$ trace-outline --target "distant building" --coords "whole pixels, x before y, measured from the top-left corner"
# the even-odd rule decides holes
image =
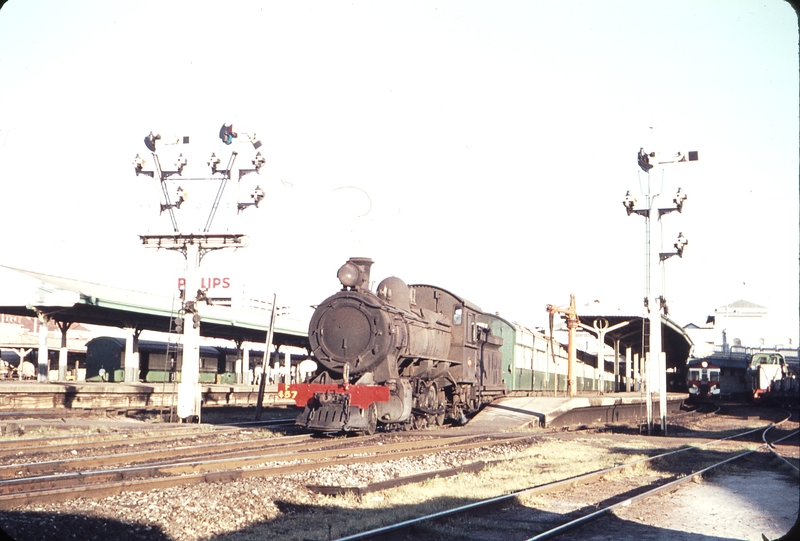
[[[694,357],[703,357],[715,351],[722,353],[730,352],[732,348],[792,349],[797,347],[789,337],[778,336],[775,323],[769,316],[769,309],[754,303],[742,299],[716,308],[713,314],[708,316],[704,327],[691,323],[683,327],[695,343]]]
[[[715,350],[715,339],[717,335],[716,329],[712,326],[706,326],[702,327],[690,322],[689,324],[683,327],[684,331],[689,335],[694,345],[692,352],[693,357],[704,357],[712,355]]]

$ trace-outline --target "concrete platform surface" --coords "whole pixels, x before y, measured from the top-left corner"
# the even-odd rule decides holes
[[[97,382],[45,382],[2,380],[0,384],[0,411],[11,411],[41,409],[139,408],[174,406],[177,395],[178,383],[137,383],[133,384]],[[251,385],[201,384],[201,394],[204,406],[255,405],[258,397],[258,386]],[[277,398],[277,385],[266,385],[264,403],[292,403]]]
[[[488,405],[470,421],[469,425],[473,427],[504,430],[553,426],[558,418],[577,410],[586,410],[587,418],[615,420],[615,415],[624,410],[632,410],[635,414],[637,409],[646,407],[646,395],[641,393],[610,393],[601,395],[583,395],[575,397],[514,397],[502,398]],[[673,408],[687,397],[680,393],[668,393],[667,400]],[[654,410],[658,412],[658,396],[654,395]],[[588,413],[596,411],[601,413]]]

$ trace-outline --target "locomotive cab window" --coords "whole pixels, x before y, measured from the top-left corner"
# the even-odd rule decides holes
[[[455,325],[460,325],[462,321],[462,319],[463,311],[461,307],[456,307],[455,312],[454,310],[453,323]]]

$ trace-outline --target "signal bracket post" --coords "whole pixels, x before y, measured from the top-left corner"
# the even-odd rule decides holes
[[[182,310],[185,322],[182,331],[183,350],[182,355],[181,380],[178,387],[178,397],[177,414],[182,421],[200,421],[201,413],[201,391],[199,380],[200,356],[199,352],[200,338],[200,320],[197,275],[202,256],[209,251],[228,247],[239,248],[246,246],[249,238],[242,234],[203,234],[140,235],[143,244],[147,247],[180,251],[185,256],[187,261]]]
[[[629,191],[622,202],[628,215],[635,214],[645,218],[646,242],[645,281],[647,318],[649,327],[649,345],[645,357],[647,365],[647,391],[648,433],[653,434],[652,401],[653,390],[656,386],[653,376],[653,369],[658,375],[659,405],[662,435],[667,436],[667,421],[666,416],[667,396],[666,356],[663,350],[662,338],[661,301],[663,296],[660,292],[658,279],[652,279],[652,275],[660,269],[663,277],[664,267],[661,263],[673,255],[683,256],[683,249],[687,243],[681,232],[678,242],[674,245],[678,252],[662,253],[656,244],[655,226],[662,223],[660,217],[676,210],[681,213],[687,197],[679,187],[673,203],[677,206],[659,209],[656,205],[656,199],[661,195],[651,183],[651,176],[656,172],[655,165],[698,161],[699,151],[657,152],[645,152],[643,146],[638,153],[638,165],[647,176],[647,208],[636,209],[636,200]],[[663,185],[663,167],[662,172],[662,187]]]

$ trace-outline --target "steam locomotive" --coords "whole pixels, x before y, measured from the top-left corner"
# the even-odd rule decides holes
[[[319,304],[310,321],[308,337],[312,353],[325,370],[308,383],[279,384],[279,397],[292,399],[305,410],[297,417],[296,424],[317,431],[328,432],[355,431],[373,434],[379,424],[386,429],[418,429],[432,424],[441,425],[449,420],[463,424],[469,414],[477,412],[481,406],[507,393],[502,378],[501,338],[492,334],[489,324],[480,322],[481,308],[441,288],[428,285],[408,285],[395,276],[380,281],[374,294],[369,288],[372,260],[368,258],[351,258],[336,273],[343,289]]]

